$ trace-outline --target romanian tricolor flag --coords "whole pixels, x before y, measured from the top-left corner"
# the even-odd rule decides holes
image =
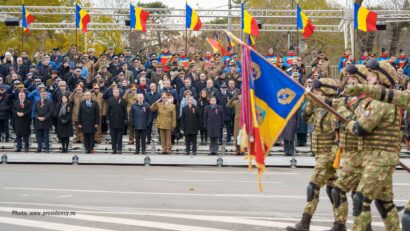
[[[218,43],[221,48],[221,53],[224,57],[225,56],[227,55],[227,51],[226,50],[223,46],[221,40],[220,40],[217,32],[215,32],[215,37],[218,42]]]
[[[250,160],[255,159],[258,170],[258,180],[261,192],[261,176],[265,168],[265,156],[269,154],[270,149],[283,130],[289,120],[298,109],[303,101],[305,89],[289,77],[286,73],[274,66],[260,54],[250,49],[248,45],[243,45],[242,52],[242,90],[241,113],[241,119],[240,124],[242,128],[241,135],[242,136],[241,149],[247,148],[248,156]]]
[[[372,32],[377,31],[376,25],[377,17],[377,13],[372,11],[370,11],[366,8],[363,7],[357,3],[354,3],[354,28],[365,32]]]
[[[252,47],[254,48],[254,47],[256,43],[256,41],[254,37],[255,36],[249,35],[248,36],[247,44]]]
[[[302,31],[303,38],[306,39],[310,37],[313,34],[316,27],[315,27],[306,15],[301,9],[299,5],[297,3],[297,25],[298,29],[301,29]]]
[[[194,9],[192,9],[186,2],[186,28],[188,28],[195,31],[199,31],[202,25],[201,21],[198,15]]]
[[[24,32],[29,32],[29,30],[28,25],[29,25],[37,19],[32,15],[25,9],[25,5],[23,3],[22,5],[22,25]]]
[[[206,38],[206,40],[213,50],[214,53],[216,53],[220,52],[221,48],[218,41],[210,38]]]
[[[87,27],[87,25],[90,21],[90,16],[87,11],[83,10],[77,3],[76,6],[76,28],[78,28],[82,30],[84,32],[88,32]]]
[[[143,10],[142,8],[136,7],[134,5],[130,4],[130,27],[137,30],[145,32],[147,31],[146,28],[146,22],[149,16],[149,14],[148,12]]]
[[[256,19],[252,17],[248,11],[246,10],[245,9],[244,3],[243,2],[241,6],[242,16],[242,20],[241,27],[243,31],[244,32],[251,35],[255,36],[259,36],[259,30],[258,25]]]
[[[232,41],[231,41],[230,37],[226,34],[225,33],[228,43],[228,47],[233,48],[236,44]]]

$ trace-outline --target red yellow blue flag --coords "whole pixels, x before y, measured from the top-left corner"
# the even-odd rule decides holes
[[[357,3],[354,3],[354,28],[365,32],[372,32],[377,31],[376,25],[377,17],[378,16],[376,12],[371,11],[364,7],[363,7]]]
[[[301,9],[299,5],[297,3],[297,25],[298,29],[301,29],[302,31],[303,38],[306,39],[313,35],[314,31],[316,27],[315,27],[306,15]]]
[[[29,30],[28,25],[29,25],[37,19],[25,9],[25,5],[23,3],[22,5],[22,25],[24,32],[29,32]]]
[[[186,28],[188,28],[195,31],[199,31],[202,26],[201,20],[200,19],[196,11],[193,9],[186,3]]]
[[[145,11],[142,8],[138,7],[133,6],[135,5],[130,4],[130,27],[136,30],[146,32],[146,22],[149,16],[149,12]]]
[[[86,11],[83,9],[77,4],[76,5],[76,28],[78,28],[82,30],[84,32],[88,32],[87,26],[90,21],[90,16],[87,11]]]
[[[252,17],[252,16],[245,8],[245,6],[243,2],[241,5],[241,14],[242,18],[241,23],[241,27],[243,31],[244,32],[251,35],[255,36],[259,36],[259,28],[256,19]]]

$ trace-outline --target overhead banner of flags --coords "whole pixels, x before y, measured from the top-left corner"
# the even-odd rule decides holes
[[[134,6],[135,5],[130,4],[130,27],[136,30],[138,30],[143,32],[147,32],[146,27],[146,22],[149,16],[149,12],[143,10],[142,8]]]
[[[354,28],[365,32],[372,32],[377,31],[376,24],[377,20],[377,16],[378,16],[376,12],[371,11],[355,2],[354,5]]]
[[[297,25],[298,29],[301,29],[302,31],[303,38],[306,39],[313,35],[315,28],[316,28],[309,19],[306,15],[301,9],[298,3],[297,6]]]
[[[193,9],[186,3],[186,28],[188,28],[195,31],[199,31],[202,26],[202,23],[196,11]]]
[[[77,3],[76,6],[76,27],[77,29],[81,29],[84,32],[88,32],[87,27],[87,26],[90,21],[90,16],[87,11],[83,10]]]
[[[24,31],[25,32],[29,32],[29,30],[28,26],[33,22],[37,19],[36,18],[28,12],[25,8],[24,2],[22,5],[22,27]]]

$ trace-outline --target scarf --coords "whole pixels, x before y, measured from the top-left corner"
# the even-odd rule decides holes
[[[67,111],[67,104],[61,104],[61,107],[59,113],[59,117],[61,117],[65,115],[66,115]]]

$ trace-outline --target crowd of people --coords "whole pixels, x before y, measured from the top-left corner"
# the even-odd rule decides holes
[[[67,152],[70,140],[76,143],[83,143],[87,153],[94,153],[94,145],[103,142],[104,134],[110,133],[113,154],[122,153],[122,136],[128,134],[128,144],[136,144],[135,154],[146,152],[146,145],[151,143],[153,129],[158,129],[163,154],[170,154],[173,143],[185,135],[186,153],[196,154],[198,133],[200,137],[200,145],[210,145],[209,154],[215,155],[223,142],[228,145],[236,143],[239,128],[241,88],[241,63],[234,49],[228,48],[228,52],[224,57],[207,51],[202,54],[188,54],[182,49],[176,52],[164,47],[159,54],[133,55],[130,47],[124,48],[122,53],[114,53],[114,47],[108,47],[107,52],[97,55],[92,48],[80,54],[76,46],[72,46],[67,53],[62,54],[57,47],[49,53],[39,49],[31,58],[25,51],[18,54],[12,49],[7,50],[1,58],[0,73],[0,136],[2,141],[10,142],[10,128],[15,132],[17,142],[15,151],[29,151],[29,137],[33,126],[38,147],[36,152],[49,151],[50,132],[55,132],[61,145],[62,152]],[[304,60],[296,55],[294,50],[291,46],[284,57],[275,55],[273,48],[268,49],[265,58],[289,74],[295,80],[310,89],[314,79],[331,77],[330,64],[324,52],[318,52],[308,72]],[[302,107],[289,122],[280,139],[286,155],[295,155],[295,146],[306,146],[308,134],[312,132],[312,126],[307,124],[303,116]],[[345,66],[354,62],[348,49],[339,62],[341,76]],[[400,67],[398,71],[405,68],[401,61],[405,55],[402,51],[400,57],[390,61]],[[373,55],[366,56],[365,52],[358,62],[373,59]],[[338,84],[343,87],[345,78],[340,77]],[[235,154],[241,154],[238,145]],[[408,88],[400,82],[402,89]]]

